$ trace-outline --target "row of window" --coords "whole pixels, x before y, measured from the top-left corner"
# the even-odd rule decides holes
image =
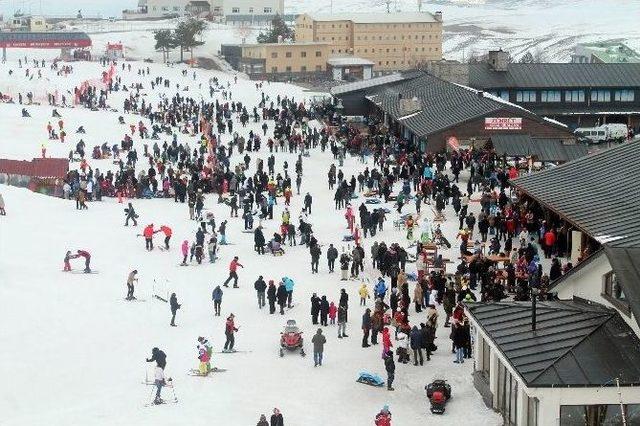
[[[558,90],[546,90],[540,91],[540,97],[537,96],[537,91],[531,90],[522,90],[516,92],[516,102],[529,103],[537,102],[548,103],[554,103],[561,102],[562,91]],[[585,102],[585,90],[566,90],[564,93],[564,101],[570,103],[581,102]],[[592,90],[590,93],[590,100],[593,102],[611,102],[612,94],[611,90]],[[633,102],[635,99],[635,94],[633,90],[615,90],[613,93],[613,99],[617,102]],[[508,100],[508,91],[493,91],[492,94]]]
[[[300,53],[300,57],[305,58],[307,57],[307,52],[305,51],[301,51]],[[292,58],[292,52],[285,52],[285,58]],[[271,54],[271,58],[278,58],[278,52],[272,52]],[[322,52],[320,51],[316,51],[315,53],[315,57],[320,57],[322,56]]]
[[[367,49],[356,49],[356,54],[365,53],[369,53]],[[387,48],[385,53],[393,53],[393,52],[397,53],[399,51],[395,48],[391,49]],[[339,53],[343,53],[343,49],[332,49],[331,52],[332,54]],[[437,47],[433,48],[429,47],[428,52],[437,52],[440,50]],[[370,53],[376,53],[376,49],[372,48]],[[382,52],[386,49],[378,49],[378,53]],[[425,48],[423,46],[421,49],[422,52],[426,52]],[[349,53],[348,49],[344,49],[344,53]],[[415,48],[415,52],[419,52],[419,48]],[[406,49],[405,51],[410,51],[410,49]]]
[[[273,66],[272,68],[271,66],[271,73],[279,73],[278,68],[277,66]],[[323,71],[322,66],[320,65],[316,65],[315,70],[316,72],[320,72]],[[286,66],[284,70],[284,72],[292,72],[292,67],[290,66]],[[301,66],[300,68],[300,72],[307,72],[307,67],[305,66]]]
[[[265,14],[269,14],[273,13],[273,9],[270,7],[264,7],[263,9],[263,13]],[[240,8],[238,7],[232,7],[231,13],[238,14],[240,13]],[[253,6],[248,8],[248,13],[251,14],[255,13]]]
[[[366,23],[362,24],[357,24],[358,26],[365,27],[369,29],[379,29],[402,28],[412,28],[412,24],[414,29],[425,28],[431,29],[436,24],[430,23],[418,24],[420,23],[406,24],[375,24]],[[344,24],[317,24],[317,29],[342,28]],[[307,25],[301,24],[300,27],[305,28],[310,28],[314,27],[311,24]],[[350,23],[345,23],[343,28],[350,28]]]
[[[329,38],[332,41],[342,41],[344,37],[338,36],[333,36]],[[393,40],[397,41],[397,36],[393,35],[391,39],[388,35],[383,39],[389,41]],[[437,40],[439,35],[429,35],[428,38],[430,40],[434,39]],[[377,41],[382,41],[384,36],[377,36]],[[321,41],[328,41],[328,37],[321,37]],[[376,41],[376,37],[371,35],[371,41]],[[345,41],[349,41],[349,36],[345,36],[344,39]],[[399,40],[405,40],[405,36],[403,34]],[[426,40],[426,36],[422,34],[422,41]],[[368,36],[364,36],[363,39],[368,42]],[[411,40],[411,36],[406,36],[406,40]],[[361,40],[361,36],[357,36],[357,40]],[[320,41],[320,37],[316,37],[316,41]],[[416,35],[414,40],[418,40],[418,35]]]

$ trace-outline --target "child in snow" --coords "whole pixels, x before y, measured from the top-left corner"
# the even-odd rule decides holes
[[[360,300],[360,306],[366,306],[366,300],[370,298],[369,290],[368,289],[366,283],[363,282],[359,290]]]
[[[189,245],[188,240],[184,240],[181,247],[183,258],[181,265],[187,265],[187,263],[186,263],[189,252]]]
[[[333,325],[335,324],[335,321],[337,313],[337,308],[334,303],[335,302],[331,302],[329,308],[329,314],[330,324]]]

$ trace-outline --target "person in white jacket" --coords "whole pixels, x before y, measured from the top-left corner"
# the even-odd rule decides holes
[[[161,398],[161,390],[166,384],[164,373],[164,370],[158,366],[156,366],[155,371],[155,385],[157,389],[153,404],[161,404],[164,402]]]

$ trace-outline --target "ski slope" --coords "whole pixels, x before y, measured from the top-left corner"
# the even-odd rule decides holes
[[[389,404],[396,425],[451,424],[498,425],[500,417],[485,407],[471,383],[472,362],[453,364],[447,328],[438,328],[438,350],[424,367],[397,364],[395,393],[355,383],[361,369],[385,375],[379,347],[361,348],[360,318],[363,312],[357,301],[358,281],[339,282],[337,274],[328,275],[324,253],[318,275],[311,275],[307,248],[293,246],[283,257],[259,256],[253,252],[253,235],[242,233],[242,219],[229,218],[228,239],[233,245],[222,246],[217,263],[180,267],[180,242],[193,239],[198,224],[189,220],[187,206],[168,199],[132,200],[139,215],[139,227],[124,227],[123,205],[112,199],[90,203],[88,211],[75,210],[75,203],[1,185],[8,215],[0,218],[0,323],[0,376],[5,384],[0,390],[0,425],[96,425],[255,424],[261,413],[270,414],[274,406],[282,410],[287,425],[369,425],[383,404]],[[0,151],[3,157],[26,160],[38,155],[44,142],[48,155],[65,157],[81,136],[87,144],[87,152],[96,144],[118,142],[138,116],[125,116],[126,125],[117,124],[118,112],[58,108],[68,132],[68,142],[47,141],[45,128],[51,116],[51,106],[28,106],[32,118],[20,118],[20,105],[0,104]],[[306,335],[305,349],[311,354],[310,339],[316,330],[309,318],[309,298],[314,291],[337,303],[340,289],[346,288],[350,297],[348,339],[337,339],[336,326],[327,327],[324,367],[314,369],[312,358],[291,353],[278,357],[279,334],[287,318],[296,319]],[[253,82],[240,79],[233,85],[232,75],[196,70],[197,78],[181,76],[182,68],[132,62],[132,72],[117,70],[125,83],[143,82],[145,98],[152,101],[175,94],[175,82],[190,89],[180,94],[209,99],[207,80],[213,75],[230,82],[233,98],[253,107],[261,97]],[[332,161],[331,154],[313,151],[304,161],[303,194],[309,190],[314,198],[312,224],[321,244],[335,243],[339,249],[345,229],[344,212],[333,210],[333,193],[326,189],[326,173]],[[0,66],[0,91],[14,95],[31,90],[38,100],[54,88],[62,92],[99,75],[103,68],[94,63],[74,63],[74,73],[61,78],[44,68],[41,82],[17,75],[12,79],[3,78],[18,65],[12,60]],[[229,370],[206,378],[187,376],[188,369],[197,367],[197,336],[207,336],[217,352],[224,341],[224,318],[234,312],[239,329],[235,348],[252,353],[214,354],[212,364]],[[283,317],[258,309],[253,284],[258,275],[277,281],[285,275],[295,279],[294,308]],[[152,376],[152,365],[144,362],[155,345],[168,354],[166,374],[173,378],[179,403],[147,408],[152,387],[141,385],[146,375]],[[452,384],[454,396],[444,416],[429,415],[424,385],[442,376]],[[147,223],[170,225],[174,232],[171,250],[147,252],[138,234]],[[214,317],[210,291],[226,279],[228,263],[236,254],[241,258],[240,289],[224,288],[221,317]],[[96,275],[62,273],[65,250],[89,249]],[[170,315],[168,304],[152,298],[153,285],[176,294],[183,308],[177,313],[176,328],[169,327]],[[269,97],[286,94],[304,102],[311,94],[287,84],[267,84],[262,88]],[[135,268],[140,272],[135,294],[146,302],[125,302],[127,273]],[[204,208],[214,212],[218,223],[229,216],[228,208],[209,195]],[[147,82],[158,74],[172,80],[172,90],[150,91]],[[404,241],[403,233],[392,230],[391,216],[384,232],[376,238],[389,242]],[[347,177],[363,169],[364,165],[350,158],[343,169]],[[293,154],[276,153],[276,170],[282,170],[283,161],[296,162]],[[104,171],[115,167],[109,160],[89,160],[90,166]],[[266,237],[277,231],[278,220],[263,222]],[[111,95],[110,106],[120,110],[124,92]],[[295,196],[290,209],[296,219],[302,205],[302,197]],[[233,128],[244,135],[262,125],[252,123],[245,128]],[[151,78],[137,75],[138,66],[150,67]],[[443,227],[450,237],[456,226],[451,220]],[[194,144],[196,139],[180,134],[179,141]],[[377,278],[367,260],[366,278]],[[82,124],[88,132],[82,136],[73,132]],[[134,146],[142,153],[141,141],[134,135]],[[279,219],[283,206],[278,204],[273,217]],[[79,270],[82,262],[75,260],[72,267]],[[363,242],[367,253],[373,240]],[[165,388],[162,395],[169,397],[172,390]],[[260,156],[267,157],[265,143]],[[242,160],[235,154],[231,164]],[[140,160],[138,170],[147,166]]]

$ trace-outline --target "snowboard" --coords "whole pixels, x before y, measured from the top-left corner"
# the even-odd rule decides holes
[[[92,270],[88,272],[86,272],[83,270],[72,270],[70,271],[65,271],[73,274],[97,274],[100,272],[96,270]],[[64,270],[63,272],[65,272]]]
[[[215,353],[221,354],[225,354],[242,353],[250,353],[253,351],[249,350],[234,350],[236,349],[229,351],[216,351]]]

